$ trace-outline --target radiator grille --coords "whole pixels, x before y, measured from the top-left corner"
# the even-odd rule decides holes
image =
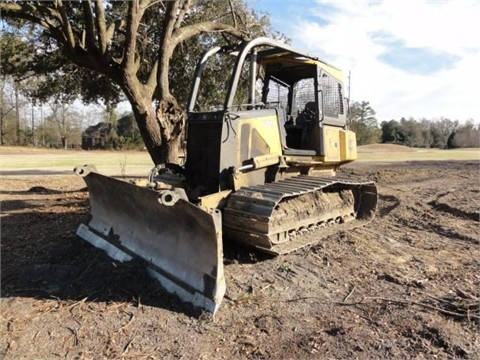
[[[187,159],[186,163],[187,179],[188,185],[191,191],[190,196],[195,198],[201,196],[213,193],[219,191],[219,176],[220,158],[221,138],[223,117],[223,113],[204,113],[202,114],[191,114],[188,123],[187,146]]]

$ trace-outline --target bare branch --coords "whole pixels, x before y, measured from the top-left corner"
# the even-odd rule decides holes
[[[183,4],[182,8],[179,13],[174,27],[176,28],[180,28],[187,11],[188,11],[191,5],[191,0],[185,0]]]
[[[66,41],[72,51],[75,47],[75,39],[74,34],[67,16],[65,7],[62,1],[61,0],[57,0],[58,7],[59,13],[61,17],[62,22],[62,26],[64,30]]]
[[[154,92],[157,85],[157,74],[158,70],[159,62],[160,61],[156,60],[153,66],[146,84],[146,91],[148,91],[150,95],[150,99],[152,97]]]
[[[169,65],[170,59],[176,44],[172,40],[172,36],[176,22],[179,4],[179,0],[175,0],[168,3],[166,11],[161,35],[162,41],[158,54],[158,59],[159,63],[157,69],[157,83],[159,87],[160,97],[164,96],[168,97],[170,95],[168,74],[169,72]]]
[[[249,38],[248,34],[245,33],[233,27],[233,26],[220,23],[210,22],[203,22],[190,25],[176,30],[173,37],[175,45],[187,40],[203,32],[212,33],[212,32],[219,33],[226,33],[245,40]]]
[[[0,2],[0,10],[3,15],[10,17],[15,13],[15,17],[19,17],[24,14],[38,13],[49,16],[58,20],[61,21],[61,17],[59,12],[55,9],[45,6],[35,5],[27,3],[8,3]],[[39,20],[42,18],[36,16],[29,15]]]
[[[105,42],[108,46],[108,43],[112,40],[114,35],[116,31],[120,30],[125,27],[126,23],[124,19],[119,19],[109,25],[108,29],[106,31]]]
[[[162,6],[163,10],[165,10],[164,0],[155,0],[157,1],[149,0],[143,0],[142,3],[142,7],[145,9],[156,5],[159,4]]]
[[[79,44],[81,48],[85,48],[87,47],[86,42],[86,31],[84,30],[82,30],[81,34],[81,38],[79,40]]]
[[[96,0],[95,3],[96,19],[95,17],[96,23],[96,27],[99,40],[99,46],[102,54],[105,54],[108,45],[107,38],[106,21],[104,9],[104,5],[102,0]]]
[[[66,35],[62,32],[54,25],[53,20],[61,22],[61,18],[59,12],[53,9],[43,6],[38,7],[29,4],[5,3],[0,2],[0,11],[2,16],[12,18],[22,19],[38,25],[40,26],[50,33],[53,38],[59,42],[66,45],[67,44]],[[31,13],[37,13],[49,16],[44,18],[37,16],[31,15]]]
[[[85,23],[86,41],[86,46],[88,50],[92,50],[96,48],[95,39],[94,27],[94,23],[91,0],[86,0],[88,1],[82,1],[82,5],[84,14]]]
[[[174,29],[175,25],[176,25],[177,13],[179,5],[179,0],[175,0],[168,3],[164,22],[163,31],[163,40],[170,38]]]
[[[141,8],[138,0],[134,0],[129,2],[128,8],[127,19],[127,24],[125,45],[125,49],[123,61],[124,68],[126,73],[132,75],[136,73],[135,63],[136,55],[136,45],[138,34],[138,30],[139,24],[143,14],[143,10]]]
[[[229,0],[229,4],[233,20],[233,26],[236,28],[238,28],[237,24],[236,13],[233,5],[232,0]]]

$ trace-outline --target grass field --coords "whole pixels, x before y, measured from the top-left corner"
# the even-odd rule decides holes
[[[383,162],[406,161],[425,161],[432,160],[436,161],[449,160],[480,160],[480,149],[476,148],[456,149],[451,150],[435,149],[429,149],[411,148],[403,146],[386,144],[374,144],[374,145],[359,146],[358,153],[359,162]]]
[[[43,149],[24,147],[0,147],[0,170],[3,174],[16,173],[20,170],[34,172],[45,172],[64,173],[71,172],[75,166],[86,164],[94,164],[97,168],[99,172],[110,175],[146,175],[153,166],[153,163],[147,151],[105,151],[101,150],[93,151],[51,149]]]
[[[99,172],[110,175],[145,176],[153,165],[147,151],[112,151],[98,150],[94,151],[46,149],[27,147],[0,147],[0,174],[5,175],[19,174],[21,172],[27,172],[32,175],[37,174],[63,174],[71,172],[76,165],[89,164],[94,164]],[[381,144],[359,146],[357,163],[368,162],[385,162],[433,160],[437,161],[446,160],[480,160],[480,149],[461,149],[451,150],[429,149],[418,149],[395,145]]]

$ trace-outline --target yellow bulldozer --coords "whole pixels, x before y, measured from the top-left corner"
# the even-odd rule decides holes
[[[226,289],[223,262],[223,241],[236,241],[274,255],[284,254],[319,241],[333,233],[365,224],[374,217],[377,200],[377,189],[373,182],[350,177],[336,176],[339,166],[357,159],[355,134],[348,129],[348,102],[344,95],[341,71],[325,62],[273,39],[257,38],[234,46],[216,47],[206,52],[198,62],[187,107],[185,162],[181,164],[162,164],[153,168],[143,186],[99,174],[92,165],[77,166],[74,171],[86,181],[90,197],[91,215],[88,222],[79,226],[77,235],[120,261],[140,259],[154,278],[168,291],[176,294],[184,301],[214,313],[220,305]],[[227,66],[231,70],[223,83],[212,87],[204,78]],[[212,102],[213,90],[216,103]]]

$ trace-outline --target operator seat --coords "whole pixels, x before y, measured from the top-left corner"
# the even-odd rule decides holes
[[[285,127],[287,134],[286,138],[287,148],[283,150],[286,155],[303,155],[312,156],[316,155],[316,151],[314,149],[314,134],[313,129],[315,125],[317,116],[317,107],[316,102],[312,101],[306,103],[303,111],[299,114],[295,120],[295,124],[286,123]]]
[[[316,102],[312,101],[306,103],[304,109],[298,116],[296,120],[296,125],[304,125],[309,121],[315,120],[314,119],[316,112],[317,114],[317,109]]]

